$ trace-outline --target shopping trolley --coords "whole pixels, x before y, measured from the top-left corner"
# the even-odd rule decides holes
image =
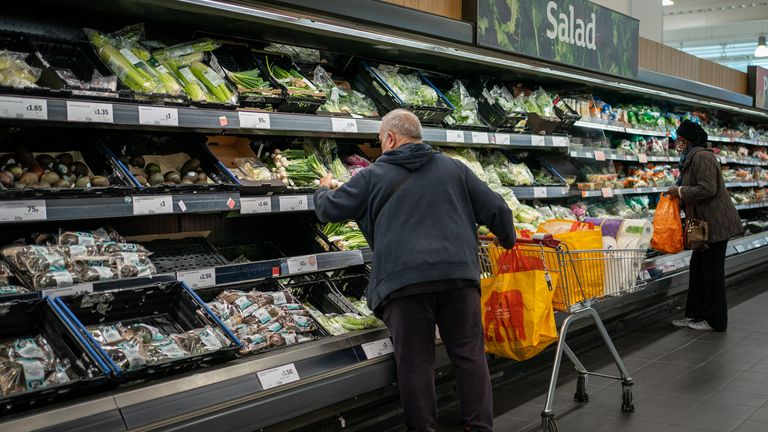
[[[640,277],[646,251],[641,249],[581,250],[570,250],[566,244],[555,239],[550,235],[537,234],[531,239],[518,239],[516,247],[520,255],[528,259],[541,260],[547,279],[556,281],[553,310],[569,314],[561,325],[552,373],[549,384],[545,407],[542,413],[542,431],[554,432],[558,430],[553,408],[553,401],[563,353],[571,360],[578,374],[574,399],[579,402],[587,402],[589,398],[587,388],[587,377],[591,375],[622,381],[622,412],[634,412],[632,391],[633,381],[620,357],[597,312],[592,306],[603,299],[620,296],[641,288],[645,283]],[[588,371],[566,343],[567,332],[572,323],[583,318],[592,318],[620,373],[619,377]],[[492,238],[482,237],[480,241],[479,258],[483,278],[491,278],[503,270],[504,262],[502,256],[504,249],[493,244]]]

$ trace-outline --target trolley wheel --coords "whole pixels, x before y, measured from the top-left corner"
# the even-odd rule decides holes
[[[575,391],[574,399],[578,402],[589,402],[589,395],[587,389],[587,374],[580,374],[577,378],[576,393]]]
[[[558,432],[558,428],[556,420],[552,417],[544,417],[546,418],[542,418],[542,431],[545,432]]]
[[[634,412],[635,408],[633,403],[632,384],[631,382],[629,383],[622,383],[622,412]]]

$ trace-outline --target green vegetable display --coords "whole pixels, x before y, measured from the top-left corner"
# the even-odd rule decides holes
[[[460,80],[455,80],[451,89],[445,95],[446,97],[456,109],[446,119],[447,123],[463,126],[485,126],[484,122],[480,119],[478,112],[477,100],[470,95]]]
[[[164,87],[151,68],[145,61],[135,55],[129,47],[119,47],[130,43],[130,41],[110,37],[92,29],[84,29],[99,55],[109,67],[127,87],[135,91],[149,94],[156,93],[164,93]]]
[[[434,106],[445,107],[444,103],[440,100],[437,94],[433,88],[422,83],[420,77],[415,73],[403,74],[398,72],[398,67],[389,65],[379,65],[376,71],[395,93],[405,104],[425,106]]]
[[[331,77],[319,64],[315,69],[313,75],[313,80],[322,91],[326,94],[327,100],[318,110],[321,111],[336,113],[345,113],[365,117],[377,117],[378,113],[372,100],[365,95],[352,89],[347,82],[336,83]]]
[[[335,244],[340,250],[356,250],[369,246],[366,240],[356,223],[352,222],[343,223],[329,223],[323,226],[319,227],[328,240]]]
[[[339,335],[354,331],[383,327],[383,323],[375,317],[349,313],[343,314],[324,314],[310,304],[306,302],[304,305],[309,311],[312,317],[317,321],[327,330],[333,335]]]
[[[269,72],[276,81],[285,86],[289,93],[317,97],[322,97],[323,93],[311,82],[298,71],[292,68],[286,70],[276,64],[266,56],[266,65]]]

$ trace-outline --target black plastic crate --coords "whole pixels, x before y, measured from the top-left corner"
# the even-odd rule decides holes
[[[240,107],[249,107],[270,110],[275,110],[283,104],[287,95],[284,90],[265,69],[248,46],[244,44],[238,44],[222,42],[221,46],[211,53],[212,59],[222,68],[226,71],[237,72],[252,70],[259,70],[261,77],[265,80],[271,83],[272,91],[264,94],[246,93],[240,93],[238,89],[239,101]],[[227,78],[236,88],[237,86],[231,79]]]
[[[398,108],[404,108],[413,112],[423,123],[434,124],[440,124],[453,110],[452,105],[439,90],[430,84],[419,71],[403,68],[399,69],[405,73],[417,73],[424,84],[429,85],[436,91],[439,101],[445,106],[427,106],[407,104],[397,95],[376,70],[365,62],[361,60],[358,72],[354,80],[353,85],[356,89],[372,98],[380,113],[386,113]]]
[[[167,135],[123,135],[117,134],[101,138],[101,142],[105,145],[108,155],[114,159],[118,165],[133,183],[140,193],[176,193],[214,191],[232,191],[239,190],[239,184],[235,178],[211,152],[204,142],[204,137],[189,134]],[[156,155],[164,156],[183,152],[190,157],[199,160],[201,170],[215,183],[203,184],[170,184],[162,183],[152,186],[147,186],[140,183],[130,169],[130,159],[135,156]],[[185,173],[178,172],[183,177]]]
[[[468,91],[477,98],[479,111],[481,115],[491,126],[502,129],[522,130],[528,115],[522,112],[508,112],[490,95],[490,90],[495,85],[505,88],[502,83],[487,79],[469,81]]]
[[[274,85],[278,85],[284,92],[284,100],[278,107],[278,111],[286,112],[312,114],[316,113],[320,107],[326,102],[326,96],[321,92],[315,95],[307,95],[295,93],[290,91],[271,74],[270,69],[271,65],[276,65],[287,71],[293,69],[300,72],[299,67],[288,57],[277,54],[264,52],[257,50],[253,50],[254,55],[264,71]],[[315,84],[307,77],[302,74],[307,82],[316,88]]]
[[[538,134],[567,134],[572,128],[576,121],[580,120],[580,115],[557,96],[553,102],[553,109],[557,117],[553,118],[543,117],[535,113],[528,112],[527,128],[531,133]],[[557,102],[561,102],[559,107]]]
[[[34,198],[83,198],[97,196],[120,196],[127,195],[135,191],[135,186],[129,177],[113,158],[109,157],[105,148],[101,145],[88,138],[79,137],[74,134],[60,133],[53,137],[48,136],[44,138],[33,134],[12,139],[15,146],[5,146],[10,150],[20,146],[32,152],[34,157],[44,154],[57,158],[60,154],[65,153],[79,152],[91,173],[105,177],[109,180],[110,186],[72,187],[55,187],[40,189],[31,187],[17,188],[0,186],[0,198],[7,199]],[[0,150],[0,158],[8,154],[16,160],[16,155],[14,151],[9,152]],[[59,164],[54,160],[52,172]],[[66,167],[66,172],[71,170],[71,166]],[[63,177],[58,172],[56,176]],[[50,167],[42,166],[45,170]]]
[[[110,366],[113,375],[121,381],[145,380],[154,377],[198,368],[225,361],[234,357],[239,349],[240,343],[197,295],[182,282],[171,282],[151,286],[93,293],[69,297],[58,297],[55,301],[70,318],[81,333],[101,356],[102,360]],[[208,326],[219,329],[229,340],[229,344],[217,351],[168,360],[130,370],[124,370],[114,362],[102,347],[91,335],[87,328],[94,325],[136,321],[163,318],[171,324],[165,328],[161,328],[166,334],[184,332]]]
[[[4,50],[26,54],[28,55],[24,60],[29,66],[41,69],[41,75],[36,83],[37,87],[30,87],[20,88],[4,86],[0,86],[0,92],[6,93],[39,95],[50,95],[60,97],[67,97],[70,93],[68,90],[55,88],[55,84],[44,72],[45,66],[37,55],[35,55],[35,50],[27,36],[21,33],[0,31],[0,50]]]
[[[114,75],[104,64],[95,52],[89,43],[85,42],[33,38],[31,43],[36,55],[44,66],[41,78],[53,89],[70,91],[72,96],[118,100],[131,100],[133,93],[117,81],[115,89],[107,88],[84,88],[72,82],[67,82],[56,71],[69,70],[73,75],[74,80],[90,83],[95,71],[103,77],[109,77]]]
[[[334,288],[325,278],[312,278],[315,280],[299,281],[292,281],[284,286],[298,299],[303,303],[309,303],[321,312],[327,314],[336,314],[355,313],[356,311]]]
[[[76,396],[88,395],[106,387],[109,383],[108,378],[109,369],[86,340],[71,325],[68,319],[50,299],[35,299],[33,300],[20,300],[0,304],[0,341],[6,342],[23,338],[33,338],[39,335],[43,336],[58,359],[68,361],[72,372],[77,377],[67,383],[14,394],[4,397],[0,393],[0,415],[15,412],[23,411],[55,401]]]
[[[149,258],[155,266],[159,274],[180,271],[184,271],[217,266],[224,265],[229,263],[204,237],[195,237],[175,240],[163,239],[141,243],[152,253]]]
[[[453,112],[445,117],[443,124],[447,127],[459,129],[484,131],[491,129],[485,121],[479,108],[479,99],[473,94],[469,92],[470,83],[466,80],[460,80],[462,84],[470,96],[474,97],[478,102],[478,108],[477,113],[480,124],[472,125],[462,125],[458,124],[452,119],[452,115],[458,108],[445,96],[448,103]],[[442,74],[422,72],[421,74],[425,82],[432,87],[438,90],[442,95],[446,95],[453,87],[456,78]]]

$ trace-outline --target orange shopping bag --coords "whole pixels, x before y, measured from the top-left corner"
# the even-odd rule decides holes
[[[520,361],[533,357],[558,339],[552,304],[557,280],[557,274],[549,274],[552,279],[548,281],[548,275],[542,260],[533,256],[526,256],[517,248],[507,251],[492,245],[489,252],[494,270],[494,277],[481,279],[481,298],[486,352]]]
[[[679,199],[671,197],[667,194],[661,194],[654,216],[653,223],[653,236],[651,242],[651,247],[660,252],[670,254],[675,254],[680,252],[684,249],[683,231],[679,207]]]

